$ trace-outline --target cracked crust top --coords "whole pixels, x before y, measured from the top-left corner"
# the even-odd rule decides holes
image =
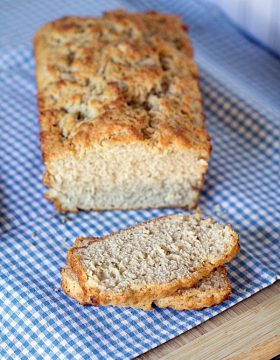
[[[66,17],[43,26],[36,34],[34,38],[41,131],[42,148],[45,161],[50,158],[60,156],[70,152],[82,152],[84,148],[95,143],[101,144],[118,142],[145,141],[148,146],[166,146],[173,144],[200,152],[202,157],[209,159],[210,143],[204,124],[201,96],[198,85],[198,71],[193,59],[191,44],[186,33],[186,28],[177,16],[168,15],[152,12],[130,14],[121,10],[110,13],[106,13],[102,18],[90,18]]]

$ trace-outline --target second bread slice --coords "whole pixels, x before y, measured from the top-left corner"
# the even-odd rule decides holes
[[[141,302],[150,303],[173,294],[179,289],[191,287],[217,267],[232,259],[239,252],[238,236],[229,225],[224,227],[211,219],[200,219],[195,216],[183,214],[168,216],[146,222],[103,238],[93,238],[79,239],[72,249],[68,250],[67,262],[78,280],[79,285],[92,304],[99,305],[114,305],[121,306],[128,303],[132,306]]]
[[[218,304],[227,299],[231,291],[231,287],[227,275],[226,270],[224,266],[220,266],[220,267],[213,271],[206,277],[201,280],[193,287],[189,289],[180,289],[174,294],[167,297],[162,298],[155,302],[155,306],[162,308],[171,308],[175,310],[186,310],[201,309],[205,307],[209,307]]]

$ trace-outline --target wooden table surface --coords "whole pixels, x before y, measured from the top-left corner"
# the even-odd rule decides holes
[[[218,360],[222,359],[241,360],[257,360],[270,359],[280,353],[280,281],[278,281],[271,286],[265,289],[195,328],[138,357],[138,359],[145,360],[167,359],[172,360]]]

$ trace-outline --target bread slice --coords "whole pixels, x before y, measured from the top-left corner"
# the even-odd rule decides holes
[[[175,294],[158,300],[154,303],[157,307],[164,308],[168,307],[177,310],[196,310],[219,304],[227,298],[231,291],[231,287],[227,277],[225,266],[220,266],[220,267],[211,272],[208,276],[199,281],[195,286],[189,289],[179,289]],[[80,303],[84,305],[92,305],[90,298],[86,297],[83,290],[79,284],[77,276],[73,272],[71,268],[68,266],[62,270],[62,287],[66,294]],[[124,303],[121,307],[128,307],[139,308],[147,310],[151,309],[152,305],[149,301],[143,301],[136,304]]]
[[[208,275],[217,267],[232,259],[239,252],[238,236],[229,225],[224,227],[210,218],[200,219],[196,216],[183,214],[167,216],[139,224],[103,238],[92,238],[78,239],[67,255],[67,264],[77,277],[85,299],[90,299],[90,303],[97,305],[114,305],[121,306],[128,303],[132,306],[144,301],[146,305],[145,309],[151,308],[151,304],[155,301],[174,294],[179,289],[193,287],[199,280]]]
[[[175,310],[196,310],[211,306],[216,305],[227,299],[231,292],[231,287],[227,275],[226,270],[224,266],[219,266],[216,270],[212,271],[209,275],[198,282],[194,287],[187,289],[180,289],[174,294],[170,296],[160,299],[155,302],[155,305],[160,308],[171,308]]]
[[[142,13],[128,13],[124,11],[115,11],[98,18],[66,17],[47,24],[37,31],[34,43],[42,151],[46,170],[43,181],[48,187],[47,197],[61,211],[146,208],[165,207],[185,207],[192,208],[196,205],[210,156],[210,140],[205,126],[198,80],[198,71],[193,58],[191,43],[186,30],[179,17],[152,12]]]

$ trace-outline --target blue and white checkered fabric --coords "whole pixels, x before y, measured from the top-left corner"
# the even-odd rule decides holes
[[[78,0],[74,2],[58,1],[54,2],[29,0],[29,2],[2,1],[0,5],[1,18],[0,33],[0,115],[1,179],[0,306],[0,359],[122,359],[134,357],[201,323],[274,282],[279,272],[279,117],[280,61],[246,40],[216,11],[202,1],[126,1],[111,0],[106,3],[107,8],[124,7],[130,10],[151,8],[180,14],[190,26],[200,70],[206,117],[213,144],[213,152],[200,204],[205,213],[223,222],[231,223],[240,236],[242,252],[228,267],[233,289],[233,295],[221,305],[201,311],[178,312],[166,309],[147,312],[131,309],[82,307],[61,292],[59,270],[65,263],[66,251],[77,236],[100,236],[150,218],[182,211],[178,209],[94,212],[63,216],[54,214],[53,207],[43,197],[41,178],[43,170],[38,137],[36,93],[31,39],[34,31],[42,23],[66,14],[99,15],[104,8],[104,3]]]

